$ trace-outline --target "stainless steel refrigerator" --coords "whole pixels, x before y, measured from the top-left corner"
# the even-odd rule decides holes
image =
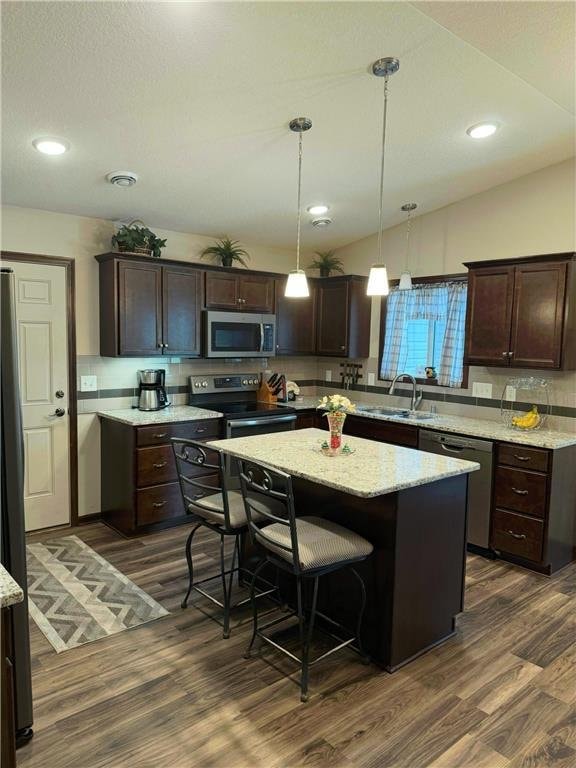
[[[12,641],[14,669],[16,740],[18,746],[31,738],[33,721],[28,613],[24,507],[24,454],[19,384],[14,290],[15,280],[13,271],[7,268],[0,268],[0,324],[1,444],[1,507],[0,530],[0,561],[24,591],[25,598],[23,602],[12,607]]]

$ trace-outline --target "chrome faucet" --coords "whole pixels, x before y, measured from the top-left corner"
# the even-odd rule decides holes
[[[395,387],[398,381],[403,378],[408,378],[412,383],[413,388],[411,400],[411,410],[413,411],[417,410],[420,405],[423,398],[423,392],[421,389],[417,391],[417,385],[415,377],[407,373],[400,373],[395,376],[391,383],[389,390],[389,395],[394,395]]]

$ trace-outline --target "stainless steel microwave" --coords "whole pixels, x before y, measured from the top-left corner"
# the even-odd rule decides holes
[[[267,357],[274,356],[276,345],[276,317],[272,314],[261,314],[215,311],[206,311],[204,328],[205,336],[205,355],[209,358],[242,358]]]

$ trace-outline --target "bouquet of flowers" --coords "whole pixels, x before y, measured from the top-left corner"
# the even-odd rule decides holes
[[[330,433],[330,442],[329,449],[332,451],[340,451],[341,447],[343,427],[347,413],[355,411],[355,406],[347,397],[336,394],[322,397],[317,408],[323,408],[326,412],[324,415],[328,418]]]

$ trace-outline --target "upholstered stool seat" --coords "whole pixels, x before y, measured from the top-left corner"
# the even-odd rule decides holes
[[[373,545],[358,534],[331,521],[313,516],[304,516],[295,520],[298,547],[299,565],[303,572],[326,567],[336,564],[343,565],[366,559],[373,551]],[[290,547],[290,530],[284,524],[272,523],[255,532],[255,538],[260,543],[288,562],[293,563],[294,554]]]

